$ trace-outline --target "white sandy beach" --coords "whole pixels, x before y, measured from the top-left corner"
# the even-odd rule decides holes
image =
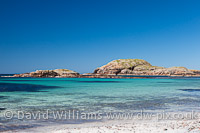
[[[154,120],[148,121],[129,121],[121,120],[119,121],[114,121],[98,122],[79,124],[70,124],[58,125],[41,127],[22,130],[7,131],[7,133],[13,132],[28,133],[40,132],[41,133],[92,133],[134,133],[132,132],[141,133],[164,133],[162,132],[171,133],[189,133],[187,132],[195,133],[199,133],[200,131],[200,121],[198,120],[175,120],[155,121]]]

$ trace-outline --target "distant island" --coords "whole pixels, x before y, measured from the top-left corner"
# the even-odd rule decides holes
[[[184,67],[174,67],[168,68],[156,66],[153,66],[148,62],[144,60],[140,59],[117,59],[119,60],[114,60],[105,65],[95,69],[93,73],[80,74],[77,72],[70,70],[66,69],[46,70],[38,70],[34,72],[20,74],[16,74],[12,77],[38,77],[42,78],[49,77],[56,77],[83,78],[132,78],[135,76],[157,76],[184,77],[199,77],[200,75],[200,70],[191,70]],[[131,76],[129,77],[122,77],[124,76]]]

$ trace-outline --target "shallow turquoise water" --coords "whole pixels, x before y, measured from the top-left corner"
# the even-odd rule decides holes
[[[162,110],[169,111],[185,111],[198,110],[200,106],[200,91],[197,89],[200,89],[200,78],[167,79],[95,79],[73,78],[0,78],[0,96],[1,122],[10,122],[4,120],[2,115],[6,110],[17,111],[17,110],[36,111],[40,110],[43,111],[47,109],[54,110],[77,110],[85,112],[125,112],[145,110],[150,111],[158,111]]]

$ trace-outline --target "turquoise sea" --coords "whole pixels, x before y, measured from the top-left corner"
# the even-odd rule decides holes
[[[100,113],[109,112],[128,112],[145,110],[148,111],[153,111],[157,112],[163,110],[171,112],[175,112],[179,111],[184,112],[194,110],[198,111],[200,107],[200,78],[185,78],[175,79],[159,78],[137,79],[103,79],[81,78],[0,78],[0,131],[38,126],[49,123],[75,123],[90,122],[92,121],[74,120],[57,120],[49,118],[48,120],[32,120],[22,119],[18,120],[15,115],[9,120],[5,118],[5,111],[15,112],[19,111],[30,112],[37,112],[39,111],[44,112],[47,110],[75,110],[81,112],[102,112]]]

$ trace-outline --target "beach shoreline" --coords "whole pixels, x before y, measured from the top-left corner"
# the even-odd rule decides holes
[[[44,132],[55,133],[69,133],[67,132],[74,133],[86,133],[90,132],[95,133],[103,132],[108,133],[106,132],[113,133],[117,133],[124,132],[128,133],[137,132],[148,133],[150,132],[155,133],[160,133],[164,132],[168,133],[177,133],[190,132],[195,133],[200,131],[200,121],[198,120],[159,120],[161,121],[153,120],[122,120],[118,121],[114,120],[109,120],[111,121],[94,122],[90,123],[76,124],[56,124],[47,126],[32,128],[20,130],[5,131],[5,133],[16,132],[32,133],[37,132],[46,133]]]

